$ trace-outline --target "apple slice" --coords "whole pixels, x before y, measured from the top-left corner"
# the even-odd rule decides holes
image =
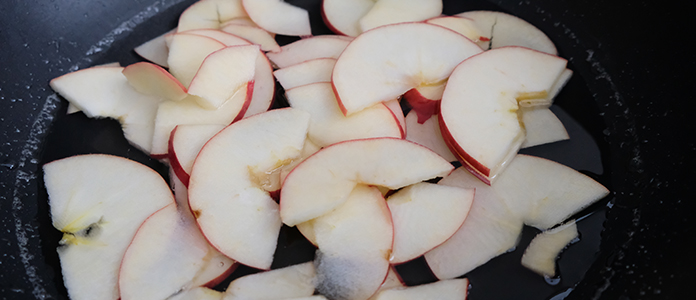
[[[441,26],[455,31],[465,36],[479,45],[482,49],[487,50],[491,36],[485,34],[490,34],[490,31],[484,32],[474,20],[469,18],[458,16],[442,16],[425,20],[428,23]]]
[[[223,23],[221,23],[220,27],[222,28],[227,25],[232,24],[244,25],[257,27],[259,26],[255,23],[247,16],[248,17],[241,17],[232,19],[227,21]]]
[[[338,142],[363,138],[388,137],[401,138],[401,128],[391,110],[381,103],[353,115],[347,117],[342,114],[336,102],[330,82],[314,83],[286,90],[286,96],[291,107],[308,112],[312,116],[310,123],[308,134],[309,139],[319,147],[324,147]]]
[[[367,300],[376,300],[380,292],[384,290],[395,288],[399,288],[406,287],[405,283],[403,281],[396,271],[395,272],[393,266],[389,268],[387,276],[385,280],[377,291]]]
[[[221,300],[223,296],[223,293],[209,288],[203,287],[198,287],[190,289],[184,290],[177,294],[167,299],[169,300]]]
[[[453,170],[452,165],[430,150],[414,143],[394,138],[371,138],[373,139],[354,140],[337,143],[322,149],[302,162],[286,177],[281,190],[280,204],[283,223],[292,226],[320,216],[340,206],[358,183],[387,187],[391,189],[396,189],[425,180],[447,175]]]
[[[387,201],[394,225],[394,244],[389,263],[398,264],[412,260],[441,244],[453,235],[462,225],[470,210],[474,196],[474,190],[428,183],[418,183],[402,189],[391,195]]]
[[[219,29],[221,24],[236,18],[247,18],[248,16],[242,4],[242,0],[201,0],[188,7],[181,15],[178,22],[178,32],[188,31],[188,30],[209,28],[212,29]]]
[[[278,299],[306,297],[312,296],[315,290],[316,275],[314,266],[312,262],[308,262],[245,276],[233,280],[229,285],[222,300],[261,299]]]
[[[172,75],[179,80],[184,87],[188,87],[195,76],[206,57],[212,53],[225,47],[224,44],[212,38],[194,34],[178,33],[173,35],[169,49],[170,49],[168,58],[169,70]]]
[[[317,274],[317,291],[331,299],[367,299],[376,292],[384,281],[390,268],[388,259],[392,248],[393,234],[393,226],[389,210],[380,191],[376,188],[358,184],[350,193],[345,202],[334,210],[312,221],[318,247],[315,263]]]
[[[305,143],[302,149],[300,156],[296,158],[290,163],[282,167],[280,171],[280,183],[282,184],[289,173],[300,163],[307,158],[321,149],[322,148],[315,144],[309,139],[305,139]]]
[[[547,108],[541,107],[528,109],[522,108],[522,120],[521,120],[525,127],[526,137],[520,148],[525,148],[558,141],[565,140],[570,138],[564,126],[552,111]]]
[[[120,121],[126,140],[146,153],[150,153],[157,109],[161,99],[157,97],[150,96],[139,93],[129,84],[127,79],[122,72],[124,68],[120,67],[94,67],[70,73],[51,80],[50,87],[90,118],[112,118]]]
[[[157,110],[154,133],[152,137],[152,147],[151,156],[158,158],[165,158],[168,152],[168,145],[171,132],[178,125],[190,124],[207,125],[221,125],[226,126],[241,118],[244,113],[244,107],[248,106],[251,99],[251,91],[253,87],[250,83],[244,88],[240,89],[232,98],[227,101],[219,108],[215,110],[204,109],[198,105],[195,96],[190,96],[180,101],[176,102],[170,101],[162,102]]]
[[[362,29],[360,27],[360,19],[367,14],[370,10],[375,5],[375,1],[371,0],[347,1],[345,0],[323,0],[321,10],[323,20],[330,30],[337,34],[355,37],[362,33]]]
[[[523,227],[522,219],[511,211],[492,187],[485,184],[463,168],[458,168],[438,183],[439,185],[454,186],[462,188],[475,189],[475,197],[470,212],[462,225],[453,236],[442,244],[427,252],[424,256],[428,265],[435,276],[441,280],[454,278],[465,274],[495,257],[506,252],[516,246]]]
[[[178,125],[171,131],[168,147],[168,156],[171,168],[184,185],[188,187],[189,177],[194,161],[204,144],[211,138],[226,126],[214,124],[212,125]]]
[[[372,8],[359,21],[361,30],[364,32],[371,29],[382,26],[392,24],[407,22],[421,21],[438,16],[442,14],[443,6],[442,0],[377,0]]]
[[[432,85],[424,85],[412,89],[403,94],[403,99],[405,99],[411,107],[414,112],[418,115],[418,123],[423,123],[431,117],[431,116],[439,114],[440,105],[440,101],[446,85],[446,81]]]
[[[194,283],[217,251],[210,246],[201,233],[187,208],[177,208],[176,203],[172,203],[153,214],[145,220],[138,230],[125,253],[121,265],[119,275],[119,288],[121,300],[138,299],[167,299],[183,290],[195,287]],[[223,263],[227,268],[217,269],[221,272],[212,278],[216,278],[234,266],[234,261],[229,260]]]
[[[570,243],[578,238],[577,224],[572,220],[565,224],[541,233],[534,237],[525,251],[521,260],[521,264],[527,268],[545,277],[552,277],[556,276],[556,260],[562,250]]]
[[[226,47],[211,54],[204,60],[194,78],[192,80],[188,92],[191,95],[197,96],[196,100],[201,107],[209,109],[216,109],[220,107],[242,88],[246,88],[248,83],[253,82],[257,58],[260,53],[259,47],[255,45],[242,45],[240,46],[232,46]]]
[[[252,43],[245,39],[239,36],[219,30],[215,29],[196,29],[192,30],[189,30],[184,33],[191,34],[209,37],[218,41],[222,43],[226,46],[251,45]]]
[[[277,52],[281,50],[273,35],[259,27],[239,24],[228,24],[221,28],[222,31],[238,36],[247,40],[254,44],[259,45],[263,51]]]
[[[510,164],[508,169],[493,186],[497,193],[505,202],[508,207],[523,219],[525,224],[544,230],[560,223],[574,214],[607,195],[609,191],[602,185],[591,178],[571,168],[544,158],[520,154],[515,157]]]
[[[362,34],[349,44],[336,62],[332,77],[333,86],[338,98],[341,109],[346,116],[378,103],[394,99],[414,88],[425,85],[432,85],[444,82],[456,66],[463,60],[482,51],[475,43],[460,34],[439,26],[422,23],[403,23],[380,27]],[[406,42],[411,46],[403,47]],[[400,53],[396,57],[393,53]]]
[[[457,159],[449,149],[442,136],[437,120],[437,116],[428,119],[422,123],[418,122],[418,117],[416,111],[410,111],[405,119],[407,131],[405,139],[424,146],[430,149],[441,156],[446,160],[451,161],[456,161]]]
[[[166,41],[166,36],[174,33],[177,29],[174,29],[161,35],[138,46],[134,48],[135,52],[142,57],[147,60],[163,67],[168,68],[168,56],[169,50]]]
[[[122,72],[134,89],[142,94],[154,96],[173,101],[177,101],[181,100],[187,96],[187,89],[175,78],[167,71],[161,67],[151,63],[145,62],[139,62],[125,67]]]
[[[169,187],[159,174],[146,166],[124,158],[100,154],[74,156],[48,163],[43,166],[45,187],[48,193],[51,216],[54,227],[64,233],[58,250],[64,282],[71,299],[119,299],[118,276],[122,258],[141,223],[156,211],[175,202]]]
[[[189,182],[189,203],[201,230],[212,245],[221,252],[243,264],[260,269],[268,269],[271,265],[281,224],[277,203],[270,196],[268,191],[274,189],[266,184],[272,173],[299,155],[304,143],[309,123],[309,115],[303,111],[287,108],[270,111],[241,120],[223,130],[214,137],[203,147],[194,163]]]
[[[548,92],[564,70],[567,61],[562,58],[522,47],[505,47],[487,51],[463,61],[451,74],[441,102],[441,110],[439,121],[443,137],[452,151],[467,169],[476,174],[482,180],[489,183],[500,173],[518,151],[525,138],[524,130],[520,118],[521,111],[519,102],[531,99],[547,98]]]
[[[458,17],[463,17],[474,21],[479,29],[483,32],[482,36],[490,37],[490,42],[483,45],[483,49],[493,49],[508,46],[520,46],[525,47],[553,55],[557,55],[557,51],[555,46],[551,40],[540,30],[531,24],[524,20],[515,16],[501,12],[493,11],[469,11],[455,15]]]
[[[428,299],[451,300],[463,300],[467,298],[468,293],[469,281],[465,278],[455,279],[444,280],[422,285],[408,287],[388,289],[380,292],[375,298],[375,300],[415,300]]]
[[[313,83],[324,82],[331,82],[331,74],[336,61],[336,59],[330,58],[319,58],[317,59],[309,60],[304,62],[277,70],[273,73],[275,77],[284,89],[287,90],[300,86]]]
[[[267,53],[267,57],[279,68],[284,68],[306,61],[319,58],[338,58],[352,39],[343,37],[331,35],[320,35],[302,39],[286,45],[282,46],[280,52],[273,52]]]
[[[304,9],[287,3],[281,0],[242,0],[244,8],[252,21],[265,30],[277,34],[292,36],[310,36],[312,35],[308,12]]]

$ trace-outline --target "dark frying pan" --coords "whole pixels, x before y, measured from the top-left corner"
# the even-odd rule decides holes
[[[696,260],[689,247],[696,238],[696,228],[693,224],[695,172],[694,120],[686,118],[695,96],[685,89],[694,69],[693,53],[679,41],[691,29],[684,8],[657,1],[525,0],[445,0],[445,14],[475,9],[490,9],[508,12],[528,20],[550,36],[576,74],[557,102],[567,127],[585,139],[580,143],[530,150],[531,154],[545,155],[580,169],[609,187],[613,194],[577,216],[584,218],[580,223],[581,241],[568,248],[559,261],[561,277],[546,280],[518,266],[520,250],[502,256],[470,273],[472,299],[656,299],[693,298],[689,286]],[[77,153],[109,153],[123,156],[148,164],[166,176],[163,166],[128,145],[114,120],[90,120],[80,115],[65,116],[66,102],[53,94],[47,84],[50,79],[76,69],[113,61],[126,65],[140,59],[130,50],[135,46],[174,27],[178,16],[192,0],[124,0],[120,1],[4,0],[0,14],[0,73],[0,174],[2,178],[0,211],[0,299],[66,299],[55,251],[59,234],[51,227],[40,169],[42,163]],[[274,268],[311,259],[311,248],[292,230],[284,228]],[[398,267],[409,285],[432,281],[420,260]],[[329,33],[318,14],[318,0],[290,1],[311,10],[314,34]],[[525,228],[520,248],[537,232]],[[255,271],[241,267],[235,276]],[[280,36],[280,42],[292,41]]]

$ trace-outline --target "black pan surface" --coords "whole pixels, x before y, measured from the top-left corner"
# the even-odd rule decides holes
[[[689,286],[696,261],[689,247],[696,239],[696,229],[693,223],[696,155],[695,123],[690,116],[694,95],[687,87],[694,78],[693,52],[683,41],[693,27],[683,7],[657,1],[527,0],[445,0],[445,15],[475,9],[503,10],[523,18],[547,32],[576,74],[557,102],[567,127],[577,126],[577,134],[588,138],[583,143],[528,150],[533,154],[545,155],[574,166],[611,188],[613,194],[580,215],[581,242],[569,247],[559,262],[561,278],[546,280],[518,266],[520,250],[500,257],[469,274],[472,285],[470,299],[658,299],[693,298]],[[48,80],[73,70],[113,61],[126,65],[140,60],[130,49],[174,27],[178,16],[193,0],[64,1],[4,0],[0,16],[0,67],[0,178],[0,299],[66,299],[55,250],[59,236],[50,225],[40,169],[42,163],[77,153],[108,153],[123,156],[148,164],[166,176],[164,167],[125,142],[115,120],[90,120],[78,114],[65,117],[66,102],[55,96],[48,86]],[[294,230],[284,228],[274,268],[312,259],[310,247]],[[418,260],[398,268],[410,285],[432,280]],[[329,34],[318,15],[318,0],[287,1],[311,10],[314,34]],[[526,228],[520,245],[527,243],[536,232]],[[242,267],[234,276],[256,271]],[[280,37],[282,43],[293,39]]]

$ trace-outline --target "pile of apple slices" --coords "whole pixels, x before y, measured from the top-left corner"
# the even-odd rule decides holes
[[[526,252],[522,264],[545,276],[554,276],[556,255],[578,234],[573,222],[554,227],[609,193],[605,187],[577,171],[545,159],[517,154],[520,148],[568,139],[565,129],[548,107],[572,74],[550,40],[542,32],[519,18],[496,12],[477,11],[441,17],[441,0],[323,1],[322,12],[328,26],[341,35],[312,36],[306,11],[278,0],[200,0],[182,13],[177,28],[136,48],[137,53],[149,60],[124,67],[116,65],[94,67],[67,74],[50,81],[52,88],[89,117],[118,119],[129,142],[170,166],[171,188],[154,171],[126,159],[105,155],[82,155],[47,163],[44,168],[54,226],[65,234],[58,249],[67,289],[72,299],[409,299],[466,299],[468,280],[457,278],[515,246],[524,224],[544,230]],[[296,227],[316,248],[315,261],[270,271],[281,226]],[[407,288],[393,267],[423,256],[439,282]],[[264,271],[232,281],[224,293],[211,289],[231,274],[239,263]],[[283,87],[290,107],[270,110],[277,80]],[[275,40],[275,34],[303,36],[300,40],[280,47]],[[102,266],[96,271],[86,272],[85,262]],[[400,101],[412,109],[405,117]],[[457,160],[464,166],[455,170],[451,162]]]

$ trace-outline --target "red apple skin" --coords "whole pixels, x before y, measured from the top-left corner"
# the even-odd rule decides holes
[[[440,114],[438,117],[438,123],[441,130],[442,135],[445,142],[448,147],[455,156],[462,164],[462,166],[470,172],[475,176],[488,185],[492,184],[488,177],[490,173],[490,169],[486,167],[474,159],[469,155],[455,142],[444,121]]]
[[[233,123],[242,119],[244,116],[250,104],[252,99],[254,86],[256,81],[252,79],[252,80],[248,82],[247,87],[247,92],[245,101],[240,111],[233,121],[231,122]]]
[[[171,131],[168,143],[168,151],[167,156],[169,159],[170,166],[179,180],[183,183],[185,187],[189,188],[188,187],[190,176],[187,172],[185,172],[178,159],[174,150],[173,136],[174,137],[178,127],[178,125]]]
[[[431,99],[427,98],[420,93],[417,89],[413,88],[405,93],[403,97],[409,104],[416,113],[418,117],[418,123],[422,124],[430,118],[431,116],[439,114],[440,108],[440,99]]]
[[[337,100],[338,105],[340,109],[345,116],[347,116],[347,110],[344,105],[343,103],[344,102],[340,100],[340,96],[336,89],[333,79],[331,83],[332,89]]]
[[[321,10],[320,8],[321,14],[321,16],[324,23],[331,31],[338,35],[347,36],[347,35],[336,28],[329,22],[327,17],[326,16],[324,6],[324,1],[322,1]]]

